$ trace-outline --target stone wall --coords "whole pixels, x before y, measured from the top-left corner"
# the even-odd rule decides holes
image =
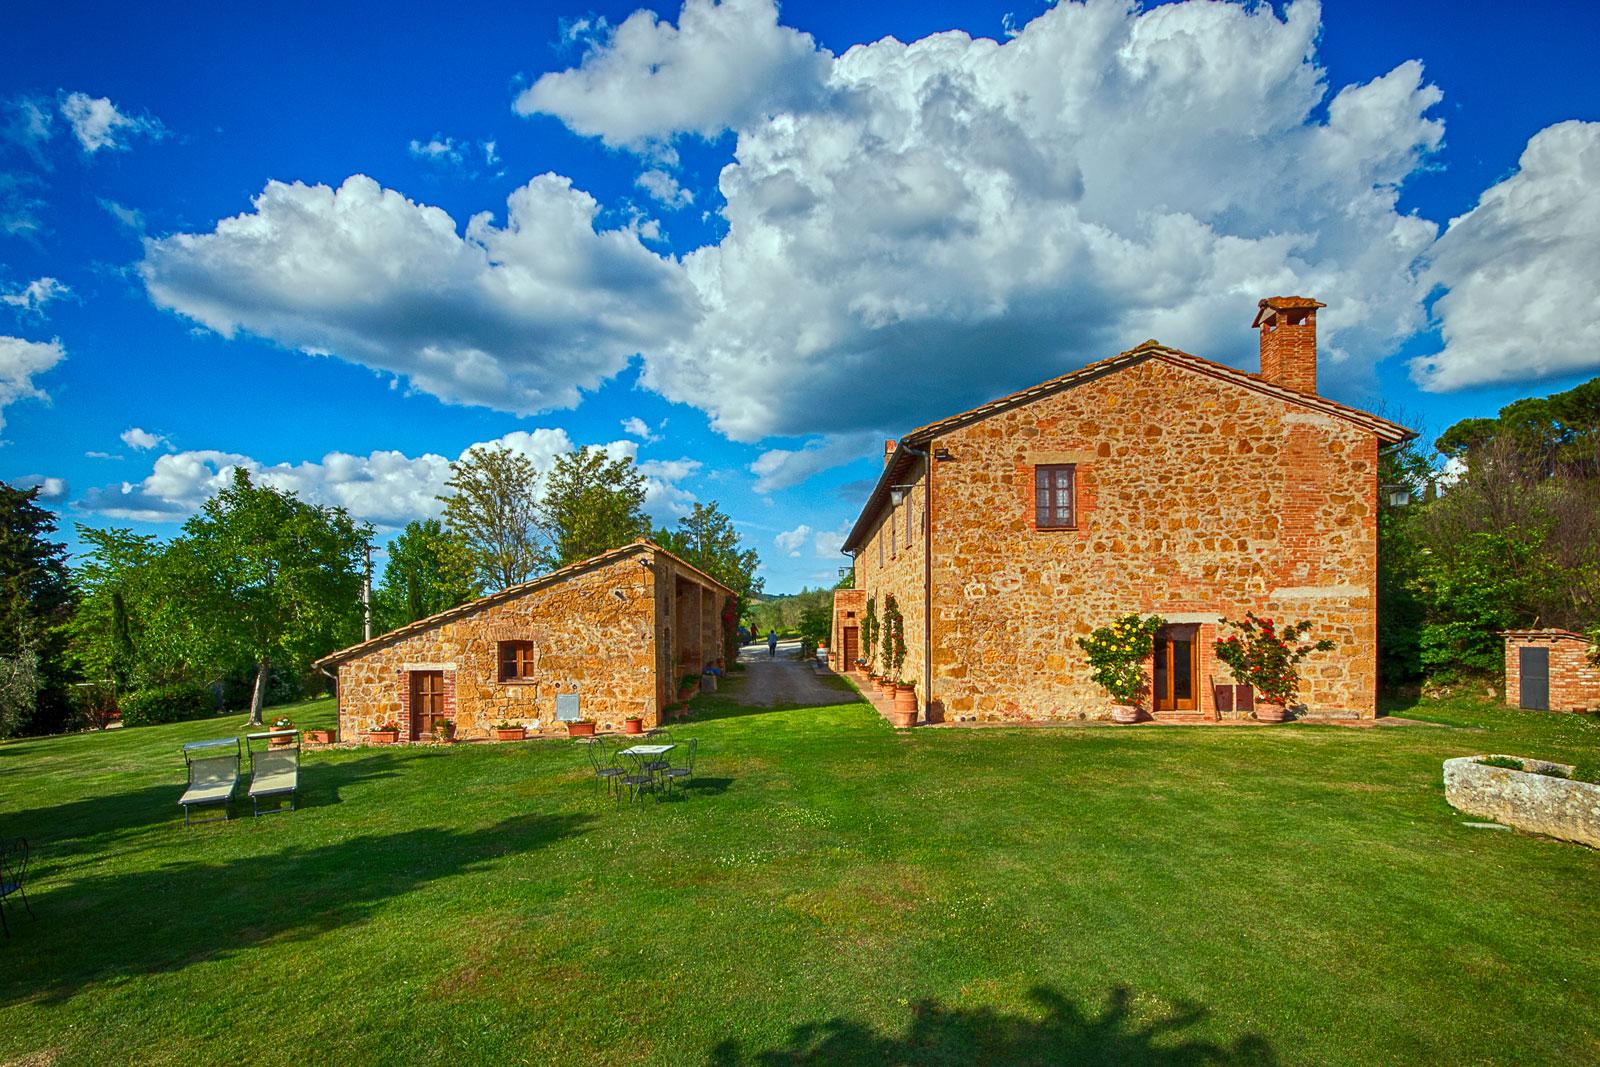
[[[866,599],[875,600],[875,611],[881,623],[888,596],[893,596],[902,615],[907,654],[901,668],[901,680],[915,684],[919,708],[926,708],[926,577],[924,513],[928,498],[926,461],[918,461],[913,473],[906,475],[900,484],[911,486],[901,504],[885,507],[855,560],[855,583]],[[872,670],[882,672],[889,668],[880,636]]]
[[[829,645],[829,666],[836,671],[855,670],[855,664],[845,661],[845,632],[847,628],[856,628],[859,647],[861,625],[864,616],[866,595],[863,590],[851,588],[834,592],[831,634]]]
[[[1209,683],[1232,681],[1210,650],[1221,620],[1252,610],[1281,623],[1309,619],[1337,648],[1312,655],[1303,666],[1302,701],[1312,715],[1371,717],[1375,713],[1377,439],[1349,422],[1229,380],[1150,358],[944,433],[925,447],[949,452],[932,470],[933,699],[950,718],[1059,719],[1108,716],[1110,700],[1089,681],[1087,663],[1075,639],[1127,612],[1158,613],[1175,623],[1197,623],[1201,714],[1215,714]],[[921,541],[878,564],[878,546],[888,511],[856,559],[857,585],[871,597],[893,591],[904,605],[921,604]],[[1033,520],[1033,468],[1042,463],[1076,464],[1077,524],[1071,529],[1036,529]],[[911,645],[914,613],[903,605]]]
[[[554,580],[551,584],[472,610],[429,629],[386,642],[339,664],[340,737],[357,742],[379,723],[392,720],[401,727],[402,739],[411,739],[409,684],[412,670],[444,671],[447,714],[453,712],[460,739],[485,737],[500,720],[553,726],[557,693],[579,693],[583,716],[606,724],[635,714],[654,726],[661,703],[657,678],[657,573],[663,563],[652,564],[647,553],[631,553],[596,567]],[[499,681],[496,643],[511,640],[532,641],[537,671],[533,680]]]
[[[1577,711],[1600,710],[1600,669],[1589,658],[1592,647],[1587,639],[1575,633],[1557,630],[1515,631],[1505,635],[1505,704],[1514,707],[1520,706],[1520,649],[1527,647],[1543,647],[1549,649],[1549,709],[1556,711]]]

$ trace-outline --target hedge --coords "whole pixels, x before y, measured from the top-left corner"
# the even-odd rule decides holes
[[[185,683],[141,689],[122,698],[119,703],[124,726],[138,726],[177,722],[209,717],[215,710],[213,697],[209,687],[196,683]]]

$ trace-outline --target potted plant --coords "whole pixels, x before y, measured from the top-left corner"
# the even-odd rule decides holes
[[[523,724],[506,721],[500,721],[494,728],[496,740],[501,741],[523,741],[526,736],[526,728]]]
[[[330,729],[312,728],[304,731],[304,737],[310,744],[332,744],[334,739],[334,731]]]
[[[566,723],[568,735],[572,737],[591,737],[595,735],[597,725],[591,720],[576,720]]]
[[[1335,647],[1333,641],[1326,639],[1310,642],[1305,639],[1313,624],[1305,620],[1280,628],[1269,618],[1259,617],[1247,611],[1243,622],[1224,621],[1240,632],[1217,641],[1215,646],[1217,658],[1228,665],[1237,681],[1252,684],[1259,695],[1255,708],[1255,716],[1261,722],[1278,723],[1286,720],[1289,706],[1296,698],[1299,681],[1298,665],[1313,651],[1328,651]]]
[[[642,718],[638,716],[629,716],[624,719],[624,734],[641,734],[643,731],[643,725]]]
[[[700,674],[686,674],[680,679],[679,690],[679,699],[686,701],[700,688]]]
[[[433,737],[436,742],[447,744],[453,743],[455,739],[456,727],[454,720],[442,718],[436,718],[433,722]]]
[[[273,731],[294,730],[294,722],[286,716],[279,716],[272,721],[269,728]],[[285,747],[291,745],[295,739],[291,737],[275,737],[269,739],[269,747]]]
[[[1091,668],[1091,677],[1112,699],[1112,717],[1115,722],[1129,724],[1139,721],[1140,711],[1137,702],[1146,684],[1145,662],[1152,654],[1154,636],[1166,622],[1159,616],[1143,617],[1133,612],[1093,631],[1086,637],[1080,637],[1077,642],[1086,654]]]
[[[863,649],[862,666],[876,690],[880,674],[876,669],[876,659],[875,652],[879,627],[876,606],[876,596],[867,600],[860,628],[860,634]]]
[[[391,744],[397,742],[399,735],[398,726],[392,721],[380,722],[380,723],[368,731],[368,740],[375,744]]]

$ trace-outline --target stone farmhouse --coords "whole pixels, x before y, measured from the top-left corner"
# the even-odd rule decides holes
[[[357,742],[374,729],[393,722],[403,741],[430,739],[437,719],[454,720],[458,739],[486,738],[500,721],[547,729],[557,727],[557,695],[577,694],[581,717],[608,726],[637,715],[647,727],[658,725],[684,674],[698,675],[706,664],[724,665],[724,618],[733,594],[728,587],[649,541],[638,541],[413,623],[325,657],[316,665],[330,673],[337,669],[340,739]]]
[[[1302,715],[1372,718],[1376,697],[1378,452],[1415,436],[1397,424],[1317,395],[1316,318],[1322,303],[1299,296],[1259,301],[1260,373],[1246,372],[1151,341],[1110,358],[886,441],[884,469],[843,546],[854,559],[855,588],[836,596],[830,656],[835,669],[846,669],[861,655],[860,622],[870,598],[879,613],[891,594],[902,613],[907,652],[901,679],[915,683],[919,710],[932,721],[1107,718],[1111,700],[1093,683],[1077,638],[1127,613],[1159,614],[1167,620],[1148,671],[1145,706],[1157,719],[1208,720],[1236,716],[1251,708],[1252,691],[1236,684],[1212,651],[1221,620],[1241,618],[1246,609],[1279,621],[1312,620],[1316,637],[1337,643],[1302,664]]]

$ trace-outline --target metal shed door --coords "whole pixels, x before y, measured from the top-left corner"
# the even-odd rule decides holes
[[[1542,647],[1524,647],[1519,650],[1519,706],[1524,709],[1549,710],[1549,649]]]

